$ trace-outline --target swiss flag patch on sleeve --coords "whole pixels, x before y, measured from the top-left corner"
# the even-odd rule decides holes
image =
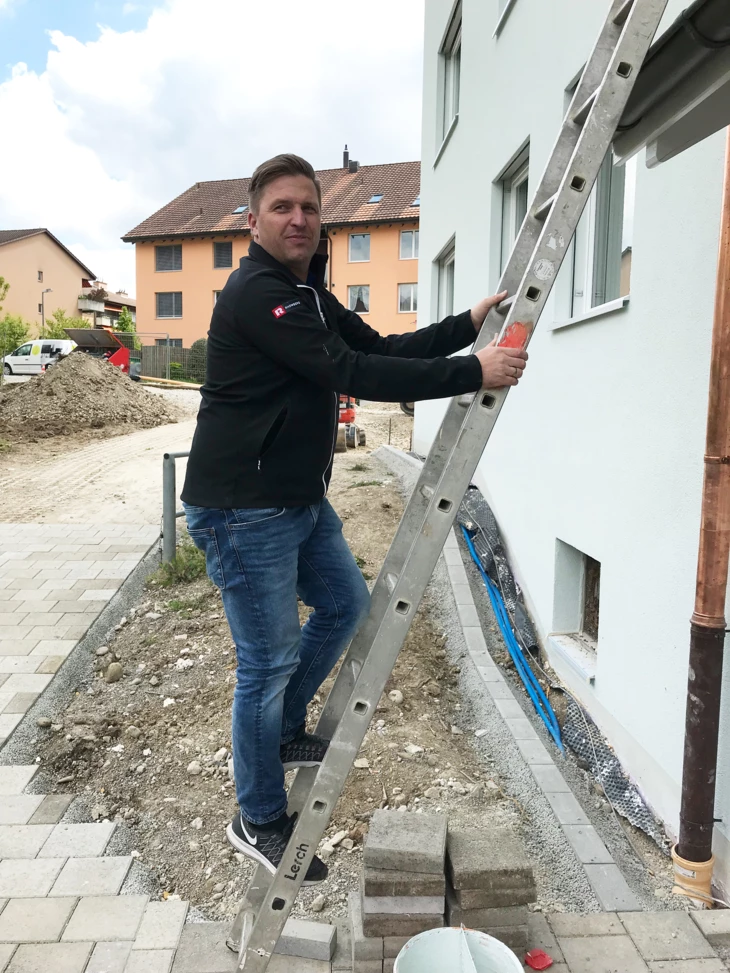
[[[271,311],[275,318],[279,318],[285,315],[286,311],[283,305],[278,306]]]

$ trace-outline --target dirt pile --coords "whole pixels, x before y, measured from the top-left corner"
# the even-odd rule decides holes
[[[174,406],[130,380],[120,369],[104,361],[76,351],[27,383],[8,386],[0,394],[0,432],[12,438],[16,436],[46,438],[91,429],[147,428],[178,421]]]

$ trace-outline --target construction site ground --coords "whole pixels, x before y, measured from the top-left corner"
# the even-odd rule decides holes
[[[252,870],[226,843],[224,829],[236,806],[229,768],[231,703],[236,659],[217,590],[202,576],[166,584],[155,574],[87,666],[69,703],[32,737],[32,752],[39,765],[38,793],[67,792],[77,797],[69,812],[73,821],[116,821],[112,855],[132,854],[136,861],[124,890],[188,900],[197,919],[231,920]],[[468,670],[453,650],[438,576],[416,619],[330,825],[324,849],[331,875],[321,888],[303,890],[295,914],[326,920],[345,915],[347,893],[358,885],[362,862],[362,842],[373,810],[382,807],[444,811],[456,823],[480,830],[507,827],[522,835],[535,858],[539,911],[556,913],[596,908],[572,869],[552,860],[549,846],[540,855],[541,830],[490,739],[474,732],[480,718],[467,692]],[[37,441],[8,440],[0,451],[1,520],[5,522],[158,524],[161,514],[161,453],[188,449],[199,397],[195,391],[144,391],[162,398],[176,422],[120,435],[118,428],[83,429]],[[344,523],[344,533],[368,582],[374,580],[404,508],[401,483],[371,452],[385,442],[408,451],[413,423],[395,406],[363,403],[357,417],[368,438],[367,447],[337,455],[330,497]],[[637,841],[655,908],[666,908],[670,883],[670,865],[652,845]],[[102,676],[112,661],[120,662],[123,676],[108,684]],[[326,695],[327,684],[311,710],[313,724]],[[586,779],[583,786],[598,808],[601,798]]]
[[[133,607],[67,710],[38,742],[43,772],[62,790],[80,795],[92,820],[115,818],[126,825],[129,846],[166,894],[178,894],[209,919],[232,918],[252,870],[225,840],[225,827],[236,807],[229,773],[231,704],[234,681],[235,655],[218,592],[205,577],[164,587],[152,578],[139,604]],[[360,767],[352,772],[328,831],[330,878],[322,887],[302,891],[297,913],[310,915],[314,904],[322,919],[345,914],[347,892],[358,886],[363,839],[371,813],[379,807],[439,809],[487,828],[491,822],[520,828],[521,812],[475,755],[471,738],[459,731],[458,669],[448,660],[442,635],[425,605],[418,615],[362,749]],[[368,447],[337,454],[330,498],[344,523],[345,534],[367,581],[375,578],[403,511],[397,479],[369,454],[389,438],[395,447],[409,448],[412,421],[395,407],[364,404],[357,416],[368,437]],[[108,685],[101,676],[111,661],[119,659],[125,671],[121,681]],[[326,696],[327,684],[311,709],[313,723]]]

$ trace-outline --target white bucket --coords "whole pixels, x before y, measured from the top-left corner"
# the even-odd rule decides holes
[[[439,928],[421,934],[410,940],[400,952],[395,962],[394,973],[524,973],[523,966],[512,951],[499,941],[482,932],[456,928]]]

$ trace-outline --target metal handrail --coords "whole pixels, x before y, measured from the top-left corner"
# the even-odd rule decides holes
[[[184,452],[168,452],[163,455],[163,505],[162,528],[162,563],[174,560],[176,552],[176,519],[185,515],[183,510],[176,510],[176,459],[189,457],[189,451]]]

